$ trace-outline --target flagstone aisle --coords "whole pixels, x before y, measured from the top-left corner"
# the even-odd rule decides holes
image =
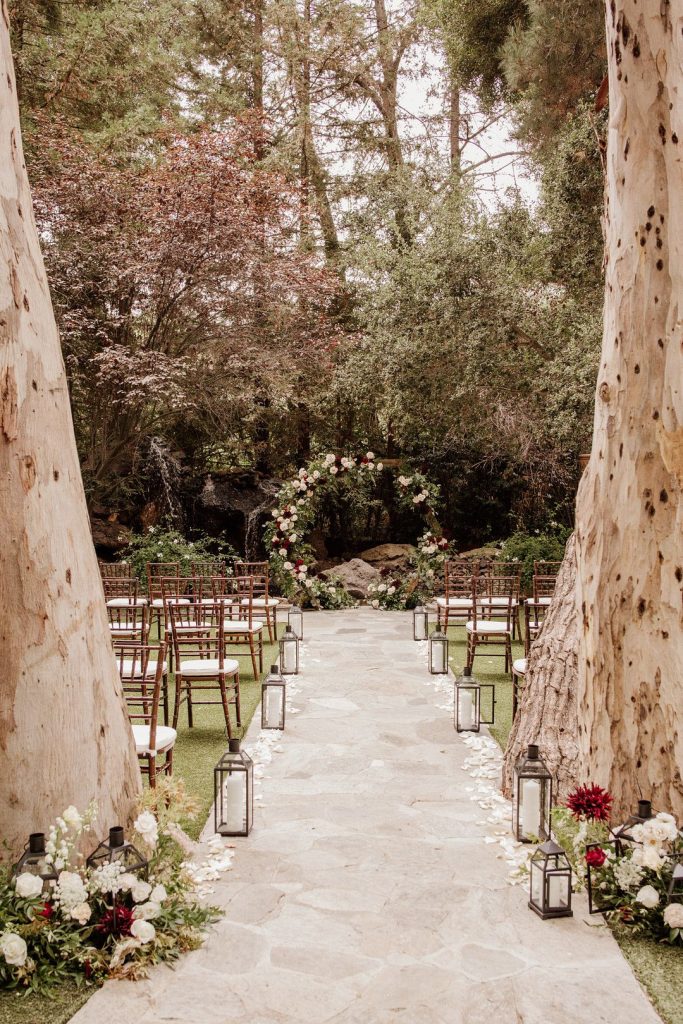
[[[410,640],[410,616],[362,610],[307,614],[304,668],[291,699],[295,710],[261,783],[254,832],[238,842],[232,870],[221,877],[211,898],[227,911],[202,949],[184,958],[175,970],[159,969],[147,983],[108,983],[74,1018],[75,1024],[160,1024],[171,1021],[186,1024],[471,1024],[654,1024],[659,1020],[606,929],[587,917],[583,898],[573,919],[543,922],[527,909],[526,890],[508,882],[509,867],[494,836],[501,828],[488,822],[471,776],[463,767],[473,751],[455,733],[443,699],[425,670],[423,647]]]

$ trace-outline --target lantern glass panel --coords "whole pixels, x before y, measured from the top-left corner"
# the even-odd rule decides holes
[[[270,672],[262,684],[261,705],[261,729],[276,729],[283,730],[285,726],[286,684],[277,665],[272,665]]]
[[[617,856],[623,855],[625,848],[631,847],[639,844],[632,834],[632,830],[635,825],[643,823],[652,818],[652,808],[650,800],[639,800],[636,812],[628,818],[625,822],[611,830],[612,836],[616,845],[615,847]]]
[[[428,639],[428,612],[423,606],[417,606],[413,612],[413,637],[415,641],[424,641]]]
[[[215,832],[225,836],[248,836],[253,824],[253,763],[250,757],[240,749],[240,740],[230,739],[230,748],[221,758],[214,770],[214,798]]]
[[[448,670],[448,639],[443,631],[437,630],[429,636],[429,669],[431,674],[447,674]]]
[[[303,639],[304,634],[303,629],[303,612],[301,608],[297,606],[293,606],[288,613],[288,625],[298,639]]]
[[[280,671],[284,674],[298,674],[299,670],[299,641],[290,626],[287,626],[284,635],[279,641],[280,653]]]
[[[552,800],[552,776],[540,756],[537,745],[529,745],[526,754],[522,756],[515,767],[513,814],[513,830],[518,841],[523,842],[543,842],[550,837],[550,819]]]
[[[22,874],[27,873],[34,875],[43,879],[43,887],[44,891],[48,889],[51,882],[57,881],[58,875],[53,865],[46,861],[47,852],[45,845],[45,833],[34,833],[29,836],[29,841],[23,854],[13,869],[13,876],[17,877]]]
[[[124,872],[136,874],[147,878],[148,866],[148,861],[133,844],[126,840],[123,828],[119,826],[110,827],[108,840],[100,844],[87,859],[88,868],[96,869],[107,864],[115,863],[119,864]]]
[[[571,867],[564,851],[554,841],[550,840],[538,848],[531,859],[530,866],[530,890],[529,907],[544,919],[572,916],[571,901],[572,879]]]
[[[669,902],[674,902],[683,901],[683,862],[677,862],[674,866],[671,880],[669,886],[668,892]]]

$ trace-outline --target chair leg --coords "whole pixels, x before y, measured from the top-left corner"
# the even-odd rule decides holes
[[[254,679],[257,680],[258,676],[257,664],[256,659],[256,653],[254,643],[254,639],[253,634],[250,633],[249,638],[249,642]]]
[[[269,640],[272,644],[274,642],[273,629],[272,623],[271,612],[269,608],[266,608],[265,613],[265,619],[266,625],[268,630]]]
[[[241,712],[240,684],[239,675],[237,672],[234,678],[235,694],[236,720],[238,727],[241,727],[242,723]]]
[[[147,758],[148,768],[148,780],[150,788],[152,789],[156,788],[156,760],[154,756]]]
[[[181,698],[181,693],[183,686],[182,676],[176,673],[175,680],[175,694],[173,720],[172,727],[177,731]]]
[[[188,680],[186,684],[186,694],[188,717],[188,727],[193,728],[193,717],[192,694],[192,685],[191,680]]]
[[[229,709],[225,679],[226,678],[222,675],[218,679],[226,725],[227,734],[229,739],[232,738],[231,733],[231,727]]]
[[[263,636],[262,631],[259,635],[258,654],[259,652],[259,668],[261,675],[263,672],[263,648],[264,650]]]
[[[168,727],[169,721],[169,705],[168,682],[168,674],[164,673],[162,680],[163,707],[164,725]]]

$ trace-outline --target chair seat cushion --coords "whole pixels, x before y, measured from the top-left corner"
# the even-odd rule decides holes
[[[195,676],[196,677],[205,677],[218,675],[221,670],[219,659],[207,658],[181,660],[180,664],[177,668],[177,673],[185,677]],[[224,659],[222,671],[227,675],[233,675],[237,673],[239,668],[239,663],[233,659]]]
[[[279,603],[278,599],[270,598],[255,597],[252,601],[252,607],[264,608],[266,607],[270,608],[277,607]],[[250,599],[246,598],[241,601],[241,605],[248,605]]]
[[[522,658],[514,660],[513,665],[513,670],[514,674],[519,675],[525,675],[527,668],[527,658]]]
[[[125,659],[121,662],[118,662],[119,669],[123,678],[130,678],[133,670],[133,659]],[[155,679],[157,667],[157,661],[150,658],[147,664],[146,679]],[[142,678],[140,659],[135,659],[135,678]],[[167,662],[164,660],[162,668],[163,675],[167,673]]]
[[[478,598],[478,604],[484,607],[507,608],[509,602],[507,597],[503,596],[495,596],[493,597],[484,597]],[[510,603],[511,607],[517,607],[518,603],[518,599],[513,597]]]
[[[131,599],[124,597],[115,597],[107,600],[106,605],[111,608],[130,607],[135,606],[139,607],[146,606],[148,602],[147,598],[143,597],[139,597],[135,599]]]
[[[535,604],[541,606],[548,607],[551,603],[553,597],[547,596],[541,596],[535,600],[532,598],[527,599],[527,604],[532,606]]]
[[[117,635],[130,636],[134,636],[141,632],[142,628],[142,623],[136,624],[110,623],[109,625],[111,633]]]
[[[222,597],[210,598],[202,598],[199,604],[206,605],[211,605],[220,604],[224,606],[228,606],[234,604],[235,600],[231,597],[221,596]]]
[[[169,598],[165,601],[161,598],[156,598],[152,600],[152,607],[163,608],[165,604],[179,604],[186,605],[191,603],[188,598]]]
[[[224,621],[224,630],[226,634],[245,633],[257,633],[263,631],[263,622],[252,623],[251,626],[248,622],[241,620],[228,620]]]
[[[451,597],[447,599],[444,597],[437,597],[437,605],[440,607],[467,609],[472,607],[472,599],[465,597]]]
[[[174,746],[177,736],[177,732],[172,727],[157,725],[156,734],[156,746],[155,750],[150,750],[150,726],[143,724],[133,724],[132,727],[136,747],[137,755],[149,755],[153,756],[158,753],[167,751]]]
[[[506,634],[510,635],[511,631],[506,622],[478,619],[475,631],[475,625],[473,621],[468,621],[465,629],[469,632],[476,632],[481,635],[492,634]]]

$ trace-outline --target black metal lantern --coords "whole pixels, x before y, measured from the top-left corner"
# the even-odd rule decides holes
[[[535,744],[530,744],[525,755],[518,760],[514,770],[513,795],[513,831],[517,841],[531,843],[544,842],[550,839],[550,821],[552,801],[552,776],[539,754],[539,747]]]
[[[119,826],[110,827],[108,840],[102,842],[87,859],[87,866],[93,870],[108,864],[115,863],[120,864],[125,872],[136,874],[143,878],[147,878],[148,870],[148,861],[133,844],[126,840],[123,827]]]
[[[248,836],[251,831],[253,823],[253,761],[240,747],[240,739],[229,739],[229,749],[221,758],[214,770],[214,811],[215,831],[224,836]]]
[[[473,678],[471,667],[467,664],[463,670],[462,675],[457,678],[454,685],[454,724],[457,732],[479,732],[481,723],[481,691],[480,684]]]
[[[623,856],[627,848],[640,845],[632,834],[632,830],[635,825],[642,824],[653,817],[651,801],[647,800],[639,800],[636,813],[630,816],[627,821],[611,830],[612,837],[615,843],[615,851],[617,856]]]
[[[424,641],[428,639],[428,610],[422,606],[417,606],[413,611],[413,639],[416,641]]]
[[[44,833],[31,833],[23,854],[14,866],[12,873],[14,877],[27,873],[37,876],[43,880],[43,890],[47,891],[51,884],[57,880],[58,874],[54,867],[54,864],[47,861],[47,854]]]
[[[279,642],[280,652],[280,671],[285,675],[298,674],[299,670],[299,640],[289,624],[285,629],[285,633]]]
[[[571,906],[572,882],[572,870],[568,859],[563,849],[552,839],[538,847],[532,856],[530,862],[530,896],[528,905],[544,920],[553,918],[568,917],[574,915]]]
[[[261,717],[261,729],[275,729],[284,730],[285,726],[286,683],[279,670],[278,665],[272,665],[270,672],[262,684]]]
[[[303,615],[303,611],[301,607],[297,606],[292,606],[288,613],[288,625],[292,630],[298,639],[302,640],[304,636]]]
[[[448,639],[445,633],[438,629],[429,636],[429,646],[428,650],[429,660],[429,671],[433,674],[448,674]]]
[[[683,901],[683,861],[678,861],[673,868],[672,877],[668,889],[668,903]]]

